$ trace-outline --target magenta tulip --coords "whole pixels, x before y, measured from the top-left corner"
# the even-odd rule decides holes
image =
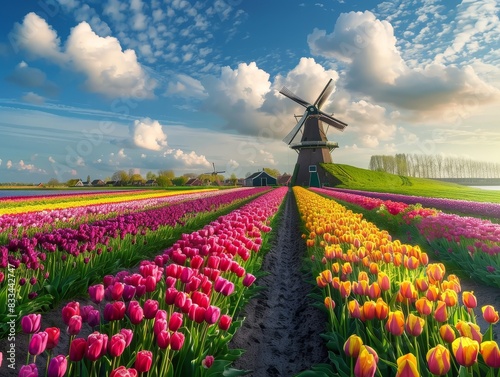
[[[247,273],[243,279],[243,282],[242,282],[245,287],[249,287],[255,282],[256,278],[255,276],[249,273]]]
[[[151,367],[152,363],[152,360],[153,356],[151,351],[143,350],[137,353],[135,362],[134,366],[138,373],[144,373],[149,371]]]
[[[206,310],[205,315],[205,321],[210,325],[215,324],[219,318],[220,314],[220,310],[218,307],[210,305]]]
[[[19,369],[18,377],[38,377],[38,370],[35,364],[33,362],[32,364],[26,365],[21,366],[20,371]]]
[[[69,356],[69,360],[72,361],[77,362],[82,360],[85,354],[87,346],[87,342],[85,339],[81,338],[74,338],[70,345]]]
[[[28,314],[23,317],[21,321],[21,325],[23,332],[27,334],[31,334],[35,333],[39,331],[41,326],[41,314]]]
[[[122,328],[119,333],[123,335],[126,342],[126,347],[127,347],[131,344],[133,337],[133,331],[130,329]]]
[[[85,354],[86,358],[91,361],[95,361],[105,354],[107,346],[107,339],[108,341],[107,335],[98,332],[94,332],[88,336],[87,342],[87,346]]]
[[[67,368],[67,360],[65,356],[63,355],[58,355],[50,360],[47,372],[47,376],[50,377],[62,377],[65,375]]]
[[[88,291],[90,298],[95,304],[99,304],[104,298],[104,285],[102,284],[95,284],[97,285],[90,286],[88,287]]]
[[[128,316],[132,324],[137,325],[142,322],[142,321],[144,317],[144,313],[142,308],[139,302],[135,301],[131,301],[129,304],[128,311]]]
[[[183,322],[183,317],[182,313],[177,312],[173,312],[169,320],[168,324],[169,330],[174,332],[176,331],[182,326]]]
[[[170,333],[167,331],[161,331],[157,334],[156,338],[157,344],[160,349],[167,349],[170,344]]]
[[[121,356],[124,351],[126,346],[126,342],[125,338],[123,334],[119,333],[112,336],[108,344],[108,352],[111,357],[117,357]]]
[[[170,339],[170,345],[171,349],[176,351],[181,349],[184,343],[185,339],[185,337],[183,333],[179,332],[175,332],[171,334]]]
[[[43,352],[45,351],[47,344],[48,338],[48,334],[44,331],[40,331],[42,332],[34,333],[32,337],[29,344],[29,352],[30,354],[35,356],[39,355]]]
[[[221,330],[226,331],[228,330],[231,324],[232,320],[232,319],[229,315],[225,314],[221,316],[219,320],[219,325],[218,325]]]
[[[73,315],[69,320],[67,329],[67,333],[70,335],[78,335],[81,329],[82,325],[82,317],[79,315]]]
[[[144,309],[143,307],[144,315],[145,319],[150,319],[155,318],[155,316],[158,310],[159,306],[159,305],[158,301],[152,299],[148,299],[144,304]]]

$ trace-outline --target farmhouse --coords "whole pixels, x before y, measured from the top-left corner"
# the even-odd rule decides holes
[[[267,186],[272,186],[277,184],[277,182],[276,178],[268,174],[268,173],[264,171],[261,171],[254,173],[245,179],[245,183],[244,186],[250,187]]]

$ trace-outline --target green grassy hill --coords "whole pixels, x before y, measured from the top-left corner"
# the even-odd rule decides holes
[[[384,192],[411,195],[457,199],[500,203],[500,191],[494,190],[484,190],[451,183],[441,182],[436,180],[401,176],[388,173],[368,170],[342,164],[322,164],[323,168],[335,177],[341,182],[335,187],[379,192]]]

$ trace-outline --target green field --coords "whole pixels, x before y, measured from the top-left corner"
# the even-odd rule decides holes
[[[341,182],[335,187],[378,192],[384,192],[398,194],[445,198],[466,200],[482,202],[491,202],[500,203],[500,191],[496,190],[485,190],[451,183],[441,182],[436,180],[401,176],[388,173],[364,169],[342,164],[322,164],[324,168]]]

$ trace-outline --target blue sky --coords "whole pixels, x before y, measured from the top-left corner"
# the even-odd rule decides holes
[[[496,0],[461,1],[389,1],[219,0],[211,1],[161,0],[40,0],[2,3],[0,22],[0,182],[45,182],[54,177],[63,182],[71,178],[107,178],[120,169],[146,172],[172,168],[177,174],[209,172],[214,164],[216,168],[241,177],[267,166],[291,173],[297,154],[280,140],[296,124],[293,115],[304,111],[278,92],[284,85],[306,100],[313,101],[331,77],[336,89],[322,109],[349,124],[343,132],[331,129],[327,137],[341,146],[332,153],[333,161],[367,168],[371,154],[419,153],[440,154],[499,163],[500,131],[500,36],[499,7]]]

